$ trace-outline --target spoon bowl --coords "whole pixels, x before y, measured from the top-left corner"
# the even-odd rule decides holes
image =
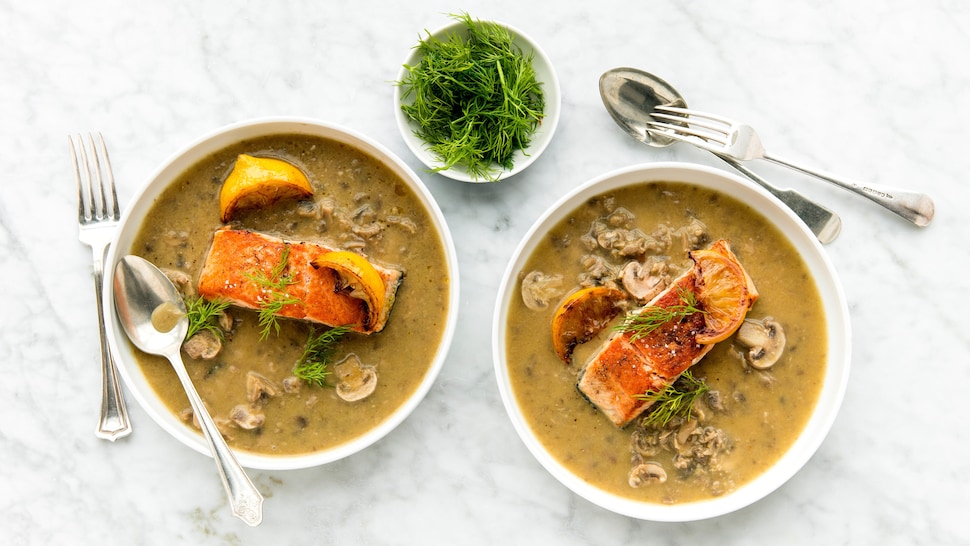
[[[145,352],[166,357],[174,368],[184,388],[211,450],[232,507],[233,514],[251,526],[261,523],[263,498],[236,460],[201,400],[185,368],[180,351],[189,324],[183,299],[172,282],[153,264],[137,256],[129,255],[121,258],[116,266],[113,285],[114,299],[118,317],[126,333],[136,347]]]
[[[605,107],[616,123],[635,139],[648,145],[656,147],[665,147],[677,141],[659,132],[650,130],[648,123],[658,121],[651,115],[658,106],[672,106],[680,108],[687,108],[685,100],[679,92],[663,79],[639,69],[622,67],[611,69],[602,75],[599,82],[601,97]],[[732,158],[715,153],[715,155],[750,179],[757,183],[788,207],[812,232],[824,244],[832,242],[841,231],[841,220],[838,215],[794,190],[777,188]]]
[[[674,106],[686,108],[686,103],[682,96],[669,84],[660,78],[634,68],[618,68],[605,72],[600,79],[600,88],[601,96],[607,111],[618,125],[637,140],[654,147],[666,147],[676,141],[658,132],[650,132],[646,123],[654,119],[648,114],[659,106]]]
[[[115,283],[116,305],[121,322],[133,344],[141,350],[147,353],[167,356],[178,349],[188,330],[188,322],[184,301],[173,284],[163,275],[156,274],[157,268],[148,261],[136,256],[127,256],[121,259],[116,269]],[[174,326],[165,331],[156,328],[153,316],[167,311],[171,313],[181,313],[181,317],[176,320]]]

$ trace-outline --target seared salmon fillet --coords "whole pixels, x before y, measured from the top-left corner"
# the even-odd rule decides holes
[[[379,332],[384,328],[403,276],[403,271],[371,263],[384,281],[385,289],[385,305],[375,324],[368,324],[368,310],[365,302],[338,289],[338,277],[333,271],[325,268],[315,269],[310,262],[320,255],[335,250],[320,244],[311,242],[289,241],[252,231],[221,228],[215,232],[199,278],[198,293],[209,300],[219,298],[244,308],[259,309],[261,301],[268,296],[264,287],[251,278],[258,271],[270,278],[274,268],[279,264],[285,247],[289,249],[285,274],[292,276],[293,283],[287,286],[285,292],[300,303],[284,305],[278,314],[283,317],[310,321],[332,326],[350,325],[353,330],[365,334]]]
[[[706,327],[704,313],[694,313],[680,319],[671,320],[651,332],[636,338],[632,332],[614,332],[588,360],[580,373],[577,384],[578,390],[616,425],[622,428],[650,407],[652,402],[641,398],[645,393],[661,391],[676,380],[682,373],[701,360],[715,345],[696,342],[696,335]],[[697,292],[696,280],[698,274],[696,267],[686,271],[640,310],[650,307],[665,308],[682,303],[681,291]],[[711,249],[736,259],[725,241],[717,241]],[[758,294],[745,271],[750,301],[748,307],[756,301]]]

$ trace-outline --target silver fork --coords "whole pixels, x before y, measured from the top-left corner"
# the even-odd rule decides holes
[[[77,135],[77,142],[68,135],[78,192],[78,208],[79,238],[81,242],[91,247],[93,252],[93,267],[101,349],[102,373],[102,401],[100,421],[95,434],[101,438],[114,441],[131,433],[131,427],[117,371],[107,341],[102,303],[103,274],[105,255],[120,217],[120,211],[111,166],[103,136],[97,132],[97,147],[94,135],[88,134],[87,149],[82,135]],[[93,159],[89,160],[88,148]]]
[[[808,168],[766,152],[757,133],[751,126],[722,116],[677,107],[657,106],[652,114],[654,118],[665,121],[647,122],[650,127],[673,139],[686,142],[719,155],[741,160],[764,159],[829,182],[869,199],[918,226],[928,226],[934,215],[935,207],[931,198],[925,194],[902,189],[862,183]]]

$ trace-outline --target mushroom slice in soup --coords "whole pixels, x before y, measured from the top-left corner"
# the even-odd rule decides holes
[[[638,465],[631,469],[629,476],[629,485],[634,488],[653,483],[664,483],[667,479],[667,474],[663,467],[659,464],[654,462],[646,462]]]
[[[538,270],[534,270],[525,275],[521,282],[521,294],[523,301],[527,308],[534,311],[540,311],[546,309],[553,301],[558,299],[563,293],[564,289],[562,275],[556,274],[546,274]]]
[[[190,358],[195,359],[212,360],[221,352],[222,346],[222,341],[212,332],[208,330],[201,330],[183,343],[182,347],[185,352]]]
[[[376,388],[378,379],[376,367],[362,364],[357,354],[351,354],[334,366],[334,373],[339,381],[336,386],[336,392],[341,399],[350,402],[361,400],[373,393]]]
[[[641,303],[651,300],[662,291],[670,280],[669,269],[665,261],[657,257],[650,257],[644,263],[634,260],[626,264],[621,273],[621,280],[623,288]]]
[[[174,284],[183,297],[195,296],[195,289],[192,278],[189,274],[179,269],[163,268],[162,271],[165,276]]]
[[[754,368],[761,370],[767,369],[774,365],[780,358],[784,351],[786,343],[786,337],[782,325],[771,317],[766,317],[762,320],[746,319],[738,330],[736,336],[736,342],[748,349],[744,355],[745,361]]]
[[[253,371],[249,371],[246,378],[247,388],[247,399],[253,403],[271,398],[277,395],[281,388],[275,383],[266,377]]]
[[[265,415],[257,412],[249,404],[239,404],[231,410],[229,416],[230,420],[243,429],[248,430],[256,429],[262,426],[265,421]]]

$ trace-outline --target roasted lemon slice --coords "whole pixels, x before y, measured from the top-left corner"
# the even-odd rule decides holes
[[[696,335],[696,341],[701,344],[713,344],[728,338],[741,326],[751,302],[746,274],[740,264],[730,256],[711,250],[698,250],[689,253],[698,271],[696,279],[697,298],[705,312],[705,329]]]
[[[619,290],[602,286],[584,288],[572,293],[563,300],[553,316],[552,327],[553,342],[556,353],[567,364],[576,345],[590,340],[605,327],[615,317],[623,310],[619,304],[625,299],[625,294]]]
[[[372,327],[377,324],[384,311],[384,306],[386,290],[384,280],[372,264],[360,255],[349,251],[334,251],[324,253],[311,261],[311,265],[316,268],[327,268],[335,271],[339,278],[338,288],[349,291],[349,295],[364,301],[368,309],[368,327]]]
[[[223,184],[220,195],[220,203],[221,221],[228,222],[236,211],[241,209],[263,207],[287,198],[301,199],[313,195],[313,189],[305,174],[298,168],[290,163],[279,159],[262,157],[256,157],[241,153],[237,158],[234,167]]]

